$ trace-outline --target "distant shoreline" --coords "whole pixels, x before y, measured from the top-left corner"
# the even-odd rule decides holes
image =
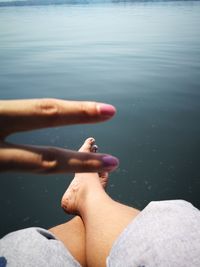
[[[86,4],[105,3],[122,3],[141,2],[180,2],[184,1],[186,2],[189,0],[26,0],[22,1],[8,1],[0,2],[0,7],[4,7],[23,6],[30,6],[49,5],[61,5],[68,4],[72,5],[81,4]],[[190,0],[193,1],[200,1],[200,0]]]

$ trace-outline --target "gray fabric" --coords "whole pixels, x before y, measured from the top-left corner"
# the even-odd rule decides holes
[[[188,202],[180,200],[171,201],[151,202],[127,227],[118,238],[112,248],[109,256],[107,259],[107,267],[187,267],[200,267],[200,212]]]
[[[0,240],[0,266],[3,267],[48,267],[80,267],[80,265],[72,256],[69,251],[67,251],[63,244],[59,241],[48,231],[41,228],[29,228],[11,233],[6,236]]]
[[[196,267],[200,267],[200,212],[189,203],[181,200],[172,201],[151,202],[127,227],[118,238],[114,244],[107,260],[107,267]],[[63,244],[59,241],[48,231],[40,228],[30,228],[18,231],[9,234],[0,240],[0,267],[76,267],[80,267],[80,265],[65,248]]]

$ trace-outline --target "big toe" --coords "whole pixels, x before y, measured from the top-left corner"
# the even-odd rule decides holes
[[[91,152],[93,146],[95,142],[95,139],[92,137],[88,138],[87,138],[81,147],[80,146],[79,152]]]

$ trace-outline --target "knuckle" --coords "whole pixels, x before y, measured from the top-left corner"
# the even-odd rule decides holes
[[[43,115],[50,116],[57,116],[59,113],[59,107],[57,102],[56,99],[42,99],[39,104],[39,112],[43,114]]]
[[[80,111],[82,116],[87,117],[89,116],[89,111],[88,107],[85,103],[81,103],[80,106]]]
[[[96,105],[94,102],[83,102],[81,103],[80,104],[80,112],[84,118],[87,118],[95,116],[97,112]]]
[[[58,162],[55,156],[55,149],[51,148],[47,148],[45,152],[40,159],[40,172],[43,173],[47,173],[45,174],[52,173],[56,170],[58,166]]]
[[[84,172],[88,171],[88,167],[91,168],[91,167],[92,166],[88,165],[88,161],[85,157],[84,159],[82,158],[79,158],[75,159],[69,160],[69,163],[68,161],[70,168],[70,170],[73,171],[75,170],[77,172]]]
[[[80,171],[83,171],[87,169],[88,165],[87,161],[86,160],[82,160],[80,163]]]
[[[47,174],[54,173],[56,171],[57,167],[57,163],[56,159],[55,161],[47,161],[43,160],[41,165],[42,169],[41,167],[41,173],[45,173]]]
[[[89,158],[91,159],[85,159],[81,161],[80,167],[80,171],[84,172],[85,171],[93,171],[97,170],[100,166],[99,164],[100,164],[98,160],[97,159],[93,159]]]

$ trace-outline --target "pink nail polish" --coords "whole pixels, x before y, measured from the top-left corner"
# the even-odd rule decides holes
[[[99,110],[101,115],[107,117],[109,117],[113,116],[116,112],[116,110],[114,106],[107,104],[100,104],[99,106]]]
[[[112,170],[116,168],[119,164],[119,162],[117,158],[107,155],[108,156],[105,156],[102,158],[103,162],[103,167],[107,170]]]

